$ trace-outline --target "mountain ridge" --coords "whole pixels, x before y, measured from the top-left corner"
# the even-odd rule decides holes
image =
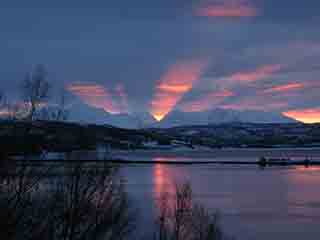
[[[175,110],[169,113],[165,118],[158,122],[149,112],[138,112],[128,113],[112,114],[102,109],[92,107],[85,104],[76,104],[70,111],[69,121],[87,123],[91,123],[103,125],[107,124],[122,128],[135,129],[148,128],[152,127],[167,128],[179,126],[194,125],[204,125],[239,122],[246,123],[297,123],[298,121],[285,116],[280,113],[261,111],[244,110],[240,111],[228,109],[217,108],[210,111],[198,112],[186,112]]]

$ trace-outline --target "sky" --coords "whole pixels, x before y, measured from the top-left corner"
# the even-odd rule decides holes
[[[320,122],[320,33],[319,29],[320,17],[320,2],[316,0],[137,0],[110,0],[106,1],[90,0],[57,0],[53,1],[41,0],[0,1],[0,89],[13,96],[18,96],[19,85],[25,74],[37,64],[44,64],[47,68],[49,80],[58,88],[65,88],[72,97],[73,101],[80,101],[112,113],[150,112],[159,121],[172,111],[177,110],[188,112],[206,111],[216,108],[240,110],[253,110],[277,112],[305,122]]]

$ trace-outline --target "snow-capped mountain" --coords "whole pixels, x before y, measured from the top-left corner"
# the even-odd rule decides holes
[[[285,116],[281,113],[273,112],[260,111],[252,110],[248,110],[240,111],[228,109],[215,109],[209,113],[209,123],[216,123],[235,122],[239,122],[262,123],[292,123],[297,122],[297,121],[291,118]]]
[[[133,129],[136,128],[159,127],[166,128],[185,125],[202,125],[237,122],[260,123],[290,123],[297,122],[296,120],[289,118],[279,113],[259,111],[238,111],[226,109],[215,109],[211,111],[201,112],[189,112],[173,111],[166,116],[162,121],[158,122],[155,119],[149,112],[138,112],[130,114],[111,114],[102,109],[92,107],[82,103],[80,103],[71,107],[68,121],[87,123],[91,123],[103,125],[105,124],[112,125],[117,127]]]
[[[74,122],[90,123],[102,125],[106,124],[111,125],[122,128],[126,128],[130,129],[141,128],[147,127],[155,124],[156,121],[150,113],[144,112],[129,114],[124,113],[120,114],[112,114],[107,112],[103,109],[95,108],[82,103],[78,103],[80,104],[73,105],[70,111],[68,120]]]
[[[160,127],[171,127],[185,125],[202,125],[213,124],[237,122],[260,123],[293,123],[298,121],[287,117],[279,113],[259,111],[248,111],[250,110],[243,111],[239,111],[227,109],[214,109],[214,110],[203,112],[188,112],[174,111],[168,114],[162,121],[157,124]]]

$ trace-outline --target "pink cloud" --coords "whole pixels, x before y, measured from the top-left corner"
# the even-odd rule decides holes
[[[247,1],[239,0],[224,0],[214,3],[205,5],[205,6],[198,8],[195,11],[195,16],[213,17],[254,17],[259,15],[259,10]]]
[[[218,85],[218,89],[225,89],[221,91],[214,91],[206,95],[199,97],[198,99],[180,104],[180,109],[187,112],[205,111],[218,105],[224,108],[229,108],[237,110],[249,109],[254,110],[265,110],[265,99],[258,96],[249,96],[245,98],[240,100],[239,102],[226,105],[223,104],[223,101],[228,98],[235,95],[233,90],[226,90],[226,88],[231,89],[235,89],[235,87],[241,85],[245,85],[268,78],[283,68],[283,66],[279,64],[271,64],[267,65],[263,65],[251,71],[245,71],[237,72],[231,75],[221,79],[219,81],[215,80],[214,83]],[[268,110],[280,109],[286,107],[287,107],[288,103],[282,103],[274,102],[267,105]],[[289,86],[284,86],[270,90],[271,91],[281,91],[289,90],[290,88],[299,87],[296,85],[291,85]]]
[[[288,84],[277,86],[264,90],[264,93],[285,93],[300,90],[305,88],[306,86],[304,84],[300,83],[288,83]]]
[[[80,98],[84,102],[89,105],[97,108],[101,108],[108,112],[116,114],[119,113],[128,113],[128,97],[124,87],[120,82],[114,89],[110,90],[103,86],[99,84],[85,83],[74,83],[67,86],[67,90],[68,90],[72,93]]]
[[[89,105],[97,108],[101,108],[108,112],[113,113],[119,113],[119,110],[115,103],[113,102],[112,98],[112,94],[103,86],[98,84],[84,83],[74,83],[67,86],[67,90],[77,96],[84,102]]]
[[[283,66],[279,64],[276,64],[272,65],[265,65],[261,66],[256,69],[252,71],[244,72],[239,72],[234,74],[227,78],[230,80],[236,82],[242,82],[247,83],[254,82],[260,80],[265,79],[269,77],[275,73],[279,72],[282,68]]]

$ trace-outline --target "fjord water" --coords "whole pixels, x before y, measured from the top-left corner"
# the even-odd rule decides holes
[[[257,166],[223,166],[201,165],[169,165],[156,164],[152,165],[138,165],[122,167],[121,173],[125,180],[129,194],[140,211],[140,232],[151,230],[145,226],[150,225],[157,206],[159,195],[164,192],[172,192],[176,183],[187,181],[191,184],[195,198],[211,210],[219,212],[224,231],[237,239],[263,240],[278,239],[287,239],[296,240],[304,238],[309,240],[318,239],[320,234],[320,191],[319,187],[320,181],[320,167],[308,167],[298,166],[261,168]],[[253,150],[219,150],[211,152],[192,152],[188,154],[184,152],[143,152],[131,153],[127,155],[127,159],[155,160],[159,161],[163,160],[180,161],[180,159],[193,161],[202,160],[249,160],[256,161],[260,156],[277,157],[290,157],[294,159],[301,159],[307,157],[320,161],[320,149],[291,149],[261,150],[255,149]]]

